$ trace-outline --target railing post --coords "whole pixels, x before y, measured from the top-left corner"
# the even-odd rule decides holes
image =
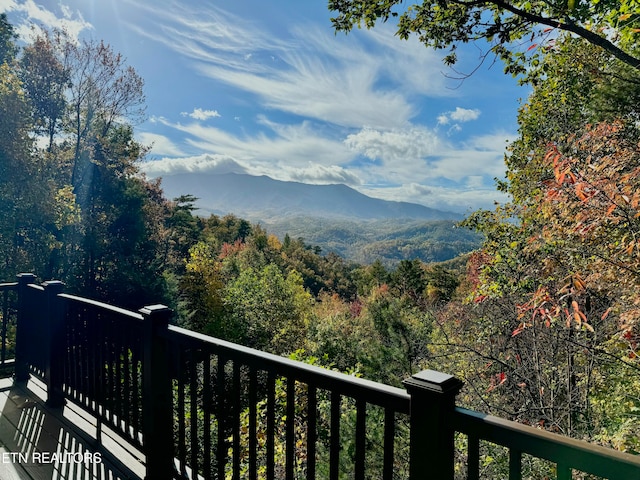
[[[172,385],[169,366],[167,341],[159,334],[167,329],[170,317],[172,312],[168,307],[161,305],[144,306],[140,311],[144,318],[143,333],[143,399],[142,420],[144,452],[146,456],[146,480],[167,480],[172,479],[174,470]]]
[[[36,276],[30,273],[21,273],[17,275],[18,289],[18,306],[16,331],[15,358],[15,380],[18,382],[26,382],[29,378],[28,342],[29,340],[29,320],[27,317],[27,286],[35,282]]]
[[[65,310],[64,300],[57,296],[64,291],[64,283],[60,281],[47,281],[42,284],[44,285],[47,305],[48,323],[48,335],[45,344],[45,379],[47,390],[47,404],[53,407],[58,407],[63,406],[65,402],[62,388],[63,378],[63,372],[65,355],[64,348],[64,322]]]
[[[455,397],[464,383],[451,375],[429,370],[424,370],[403,381],[404,385],[411,397],[410,404],[410,480],[417,480],[433,479],[438,480],[454,480],[454,432],[451,426],[455,405]]]

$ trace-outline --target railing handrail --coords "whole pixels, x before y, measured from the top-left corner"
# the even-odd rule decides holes
[[[140,313],[131,311],[126,309],[95,300],[68,294],[59,294],[58,296],[72,302],[78,303],[97,308],[138,321],[142,321],[143,317]]]
[[[585,441],[539,429],[513,421],[456,406],[453,418],[453,428],[458,432],[500,445],[571,468],[608,478],[633,478],[640,470],[640,457]]]
[[[0,285],[0,291],[3,290],[17,290],[18,286],[18,282],[1,282]]]
[[[216,349],[221,355],[232,360],[241,358],[243,365],[254,366],[266,371],[270,370],[277,374],[344,395],[355,398],[366,398],[367,403],[378,406],[390,408],[399,413],[408,414],[410,397],[406,390],[325,368],[290,359],[237,344],[175,326],[170,325],[166,332],[167,338],[172,341],[187,343],[197,347],[201,345]]]

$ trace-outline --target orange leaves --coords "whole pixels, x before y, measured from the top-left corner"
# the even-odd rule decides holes
[[[583,328],[591,332],[595,332],[594,331],[593,327],[589,324],[586,316],[584,312],[580,308],[577,302],[574,300],[571,304],[573,311],[573,318],[575,325],[576,329]],[[571,327],[570,320],[570,316],[567,319],[567,327]]]
[[[588,319],[584,310],[580,305],[580,298],[588,297],[588,290],[585,280],[577,273],[568,277],[564,286],[555,292],[550,292],[546,287],[539,287],[537,291],[532,294],[530,300],[526,303],[517,305],[518,319],[520,323],[511,333],[511,338],[518,336],[537,322],[547,328],[551,328],[555,324],[564,325],[568,328],[572,328],[594,332],[593,328]],[[602,321],[608,315],[608,311],[603,314]]]
[[[511,336],[513,337],[519,334],[526,328],[526,324],[525,323],[521,323],[516,329],[514,329]]]
[[[487,390],[487,392],[491,392],[493,390],[506,382],[507,378],[507,376],[505,372],[504,371],[492,376],[490,385]]]

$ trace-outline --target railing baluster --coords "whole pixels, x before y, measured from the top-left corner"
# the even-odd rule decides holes
[[[479,480],[479,469],[480,453],[479,455],[480,443],[478,435],[471,435],[471,433],[468,437],[467,454],[467,476],[468,480]]]
[[[107,415],[106,417],[109,422],[114,423],[114,414],[116,406],[114,397],[115,393],[115,385],[116,380],[115,367],[115,351],[114,328],[111,321],[102,322],[108,331],[107,358],[107,377],[106,388],[108,401],[106,403],[107,411]],[[97,318],[92,319],[95,321],[100,320]]]
[[[339,476],[339,465],[340,443],[340,427],[341,405],[341,396],[337,392],[333,391],[331,393],[331,399],[330,442],[330,480],[338,480]]]
[[[257,398],[257,373],[255,369],[251,367],[249,375],[249,480],[257,480]]]
[[[85,376],[86,380],[86,384],[82,389],[88,402],[91,398],[95,398],[95,390],[93,390],[95,383],[95,364],[92,357],[91,351],[94,344],[94,332],[95,326],[102,322],[87,322],[84,329],[83,336],[86,340],[87,349],[86,350],[87,355],[85,359],[86,363]],[[88,347],[91,346],[91,349]]]
[[[558,462],[557,467],[557,480],[571,480],[572,478],[572,469],[568,466],[563,463]]]
[[[206,355],[203,361],[203,433],[204,437],[203,441],[204,447],[204,457],[203,474],[205,479],[208,480],[212,478],[211,459],[211,425],[212,403],[211,374],[211,355]]]
[[[285,474],[287,480],[293,480],[294,475],[295,443],[295,379],[290,376],[287,380],[286,415],[286,457]]]
[[[141,415],[140,408],[140,398],[142,381],[141,374],[142,365],[141,363],[139,346],[141,338],[137,337],[132,350],[133,385],[133,393],[132,400],[133,416],[132,423],[136,438],[139,438],[140,428],[140,420]]]
[[[233,392],[232,390],[233,403],[233,480],[240,480],[240,417],[242,408],[241,399],[241,384],[240,367],[239,362],[235,361],[233,363]]]
[[[307,436],[307,455],[306,459],[307,463],[307,480],[315,480],[316,468],[316,449],[317,427],[317,388],[313,385],[309,385],[307,390],[308,402]]]
[[[356,437],[355,466],[355,480],[365,480],[365,450],[366,442],[365,444],[366,426],[366,403],[364,399],[358,398],[356,401]]]
[[[267,381],[267,426],[266,451],[267,480],[275,480],[275,472],[274,468],[275,464],[275,448],[274,444],[275,428],[275,375],[269,370]]]
[[[97,401],[96,409],[99,414],[104,414],[104,400],[106,393],[104,386],[104,379],[105,351],[106,347],[105,343],[106,339],[104,323],[102,322],[98,322],[94,324],[93,330],[95,333],[95,341],[96,355],[94,355],[95,361],[94,365],[95,391],[96,403]]]
[[[383,480],[392,480],[394,468],[395,430],[395,412],[389,408],[385,409],[384,439],[383,456],[384,454],[383,467]]]
[[[7,325],[9,313],[9,290],[7,289],[3,291],[3,298],[2,321],[2,327],[1,336],[2,334],[1,343],[1,353],[0,360],[3,365],[6,360],[6,345],[7,329]]]
[[[512,448],[509,451],[509,480],[521,480],[522,476],[522,452],[516,449]]]
[[[222,355],[218,355],[217,376],[217,418],[218,422],[217,441],[217,460],[218,478],[221,479],[225,477],[225,469],[227,457],[226,438],[226,417],[228,414],[225,403],[225,392],[226,388],[225,369],[226,359]]]
[[[123,397],[123,358],[126,354],[122,337],[122,329],[117,328],[114,324],[115,352],[115,411],[117,419],[117,425],[121,428],[122,422],[125,417],[123,414],[124,412]],[[107,318],[100,318],[100,321],[111,321],[115,324],[109,315]]]
[[[190,464],[193,474],[196,475],[198,471],[198,452],[200,443],[198,440],[198,395],[197,372],[198,364],[195,351],[191,349],[189,360],[189,364],[190,368],[189,373],[190,416],[190,434],[191,452]]]
[[[186,476],[187,453],[186,452],[186,418],[185,391],[186,379],[185,356],[183,351],[180,351],[178,361],[177,383],[178,397],[178,456],[180,467],[180,471],[181,475]]]

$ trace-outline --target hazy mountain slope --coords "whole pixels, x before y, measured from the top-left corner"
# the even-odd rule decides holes
[[[313,185],[294,182],[285,182],[272,179],[266,176],[255,176],[231,173],[227,174],[195,174],[191,173],[170,175],[163,178],[162,184],[166,197],[173,198],[185,194],[191,194],[199,198],[197,206],[205,212],[219,214],[233,213],[238,216],[256,221],[293,216],[310,216],[326,218],[363,219],[407,218],[428,220],[459,219],[459,214],[432,209],[421,205],[404,202],[394,202],[368,197],[345,185]]]

